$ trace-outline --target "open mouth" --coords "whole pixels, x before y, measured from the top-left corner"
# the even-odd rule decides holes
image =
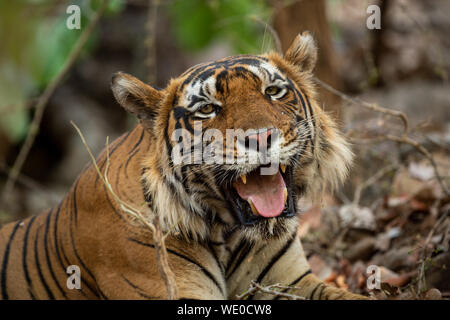
[[[233,210],[243,225],[252,225],[265,219],[294,216],[295,212],[294,202],[292,188],[292,170],[290,166],[280,165],[279,169],[275,174],[269,175],[262,174],[262,168],[267,166],[261,166],[246,174],[242,175],[229,186],[224,188],[224,193]]]

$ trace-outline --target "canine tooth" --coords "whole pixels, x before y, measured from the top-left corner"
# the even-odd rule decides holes
[[[285,186],[284,191],[284,203],[286,203],[288,194],[287,189]]]
[[[250,206],[252,211],[255,215],[259,215],[259,214],[256,208],[250,199],[247,200]]]
[[[246,181],[246,175],[244,174],[245,175],[241,175],[241,177],[239,178],[241,178],[243,183],[246,184],[247,179]]]
[[[286,165],[281,164],[280,167],[283,173],[285,173],[286,167]]]

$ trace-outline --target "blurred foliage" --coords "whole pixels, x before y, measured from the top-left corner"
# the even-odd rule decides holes
[[[24,0],[0,1],[0,38],[2,42],[2,50],[0,50],[0,130],[4,131],[14,143],[21,141],[26,134],[30,118],[30,112],[24,108],[30,98],[37,97],[60,70],[83,29],[99,6],[101,0]],[[204,49],[216,41],[227,42],[235,53],[259,53],[268,49],[272,46],[270,34],[261,21],[268,21],[271,13],[267,1],[261,0],[171,0],[164,3],[172,23],[176,40],[184,50],[199,50]],[[72,4],[80,5],[81,13],[81,30],[69,30],[65,25],[70,14],[66,13],[67,7]],[[109,0],[105,16],[118,14],[125,8],[126,0]],[[84,49],[83,55],[89,54],[95,46],[97,37],[95,32]],[[8,112],[2,113],[6,108]]]
[[[94,12],[98,7],[99,1],[80,0],[72,2],[52,0],[17,0],[13,1],[0,1],[0,38],[2,42],[2,49],[0,53],[0,129],[4,130],[13,142],[20,141],[26,134],[29,122],[29,112],[23,108],[29,98],[37,96],[60,70],[75,43]],[[66,21],[69,16],[66,11],[69,4],[76,4],[80,6],[81,12],[81,30],[69,30],[66,26]],[[120,12],[124,5],[123,0],[111,0],[105,14],[110,15]],[[91,51],[96,41],[95,33],[85,48],[85,54]],[[1,114],[4,108],[11,110],[15,111]]]
[[[186,49],[191,50],[198,50],[203,49],[214,41],[226,41],[230,43],[233,50],[237,53],[261,53],[261,44],[269,41],[270,37],[264,27],[254,17],[262,21],[267,21],[270,16],[270,8],[266,1],[259,0],[173,0],[168,7],[174,27],[176,40]]]

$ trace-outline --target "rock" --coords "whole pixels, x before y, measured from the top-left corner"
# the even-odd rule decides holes
[[[330,278],[333,272],[333,271],[330,266],[328,266],[325,262],[319,255],[315,254],[308,259],[312,272],[321,280],[324,280]]]
[[[391,228],[385,232],[378,234],[376,238],[375,248],[382,251],[385,251],[389,249],[391,241],[391,239],[396,238],[400,236],[402,232],[400,228],[396,227],[392,227],[394,228]]]
[[[376,224],[374,216],[372,210],[366,207],[362,207],[355,205],[351,204],[347,204],[340,208],[338,213],[343,227],[359,228],[364,229],[371,230],[375,230]]]
[[[426,300],[442,300],[442,296],[441,292],[437,289],[436,288],[432,288],[425,293],[424,298]]]
[[[365,238],[364,238],[358,242],[352,245],[345,251],[344,252],[344,257],[351,261],[352,262],[359,260],[367,261],[372,255],[375,249],[376,238],[372,237],[367,237]]]
[[[417,260],[417,255],[413,247],[403,247],[399,248],[394,248],[388,251],[384,254],[377,254],[371,262],[371,264],[382,266],[392,270],[398,270],[403,267],[409,267],[414,266]]]
[[[411,162],[408,167],[408,171],[411,177],[422,181],[427,181],[433,178],[434,176],[434,170],[432,166],[424,163],[421,163]]]
[[[450,252],[446,252],[438,255],[432,258],[431,257],[432,261],[429,266],[425,273],[425,277],[428,287],[436,288],[441,291],[450,291],[450,274],[449,270],[450,266]]]
[[[389,280],[398,277],[398,274],[391,270],[383,266],[380,266],[379,269],[381,281],[382,282],[390,283]]]

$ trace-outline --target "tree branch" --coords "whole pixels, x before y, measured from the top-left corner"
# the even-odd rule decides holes
[[[388,109],[377,105],[376,103],[369,103],[359,98],[355,97],[351,97],[336,89],[332,87],[326,83],[315,77],[315,81],[321,86],[327,90],[338,96],[347,102],[355,105],[359,105],[363,107],[371,110],[377,112],[400,118],[403,123],[404,127],[403,134],[408,134],[408,120],[406,114],[400,111]]]
[[[289,300],[305,300],[305,298],[301,296],[291,294],[281,291],[273,290],[276,289],[282,289],[287,290],[292,289],[296,289],[296,287],[284,286],[277,284],[266,286],[264,287],[252,280],[251,283],[250,288],[242,294],[235,297],[239,299],[244,300],[257,292],[261,292],[272,295],[278,297],[285,298]]]
[[[102,0],[99,8],[95,15],[78,39],[63,66],[61,70],[51,81],[37,101],[36,110],[25,141],[11,169],[11,171],[3,191],[2,200],[6,200],[10,193],[13,189],[18,176],[24,164],[36,138],[45,109],[49,100],[68,72],[72,67],[76,61],[90,36],[95,28],[101,17],[108,1]]]
[[[401,112],[402,111],[393,110],[381,107],[373,103],[369,103],[358,98],[353,98],[335,89],[329,85],[316,78],[315,79],[318,84],[333,93],[339,96],[344,100],[352,104],[361,106],[371,110],[377,112],[400,118],[403,122],[404,128],[403,132],[401,136],[389,135],[380,135],[377,137],[385,140],[389,140],[401,143],[408,144],[412,146],[421,153],[428,159],[432,166],[435,174],[435,177],[446,195],[450,195],[450,192],[443,178],[439,173],[437,165],[433,157],[429,151],[422,145],[416,141],[408,137],[408,119],[405,113]]]

